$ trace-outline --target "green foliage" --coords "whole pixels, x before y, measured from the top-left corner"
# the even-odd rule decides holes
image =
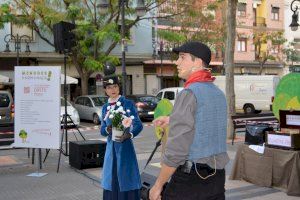
[[[158,30],[158,36],[165,39],[166,40],[173,43],[181,43],[187,40],[186,36],[185,36],[182,34],[178,32],[176,32],[169,30]]]
[[[5,4],[0,5],[0,28],[1,30],[4,26],[4,24],[8,22],[13,20],[14,19],[14,15],[11,14],[11,9],[8,4],[5,3]]]
[[[296,44],[294,43],[289,43],[287,47],[284,50],[283,48],[283,53],[286,55],[287,59],[287,61],[296,62],[300,62],[300,53],[296,50],[294,46]]]
[[[121,113],[115,113],[113,118],[112,119],[112,126],[117,128],[117,130],[122,130],[122,131],[124,130],[124,126],[122,124],[123,117]]]
[[[282,45],[287,41],[284,37],[284,35],[282,31],[267,32],[263,31],[260,31],[253,34],[253,43],[256,47],[256,52],[255,50],[256,58],[261,64],[263,66],[266,61],[271,60],[282,60],[282,59],[278,53],[276,56],[271,54],[271,50],[277,49],[280,53],[282,49]]]

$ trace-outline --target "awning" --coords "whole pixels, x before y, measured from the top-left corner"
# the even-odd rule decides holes
[[[78,79],[68,76],[66,76],[66,84],[78,84]],[[65,75],[61,74],[61,84],[64,84],[64,76]]]
[[[1,75],[0,76],[0,83],[8,83],[9,81],[9,77],[8,77]]]

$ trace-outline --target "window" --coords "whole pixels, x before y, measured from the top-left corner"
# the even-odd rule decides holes
[[[63,98],[61,98],[61,106],[65,106],[65,99]],[[67,106],[71,106],[71,105],[67,100]]]
[[[156,97],[160,100],[162,99],[162,94],[164,93],[161,92],[159,93],[158,93]]]
[[[247,39],[245,38],[239,38],[237,42],[237,48],[238,52],[246,52],[247,50]]]
[[[279,20],[279,7],[272,7],[271,12],[271,19],[274,20]]]
[[[165,92],[164,97],[165,98],[170,100],[174,100],[175,98],[175,93],[173,92]]]
[[[246,16],[246,3],[238,3],[237,8],[237,16],[244,17]]]
[[[8,107],[10,103],[10,99],[9,99],[8,95],[4,94],[0,94],[0,106],[1,108],[6,107]]]
[[[107,99],[105,98],[97,97],[93,97],[92,99],[94,103],[95,106],[103,106],[105,104]]]
[[[75,104],[84,105],[84,99],[85,98],[81,97],[77,99],[75,103]]]
[[[90,107],[92,107],[92,103],[90,99],[89,98],[85,98],[84,101],[84,105]]]

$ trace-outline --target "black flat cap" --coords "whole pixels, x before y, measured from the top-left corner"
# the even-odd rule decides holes
[[[184,53],[189,53],[201,59],[202,59],[208,66],[211,60],[211,51],[208,46],[202,43],[194,41],[190,41],[192,42],[188,42],[179,47],[173,49],[173,52],[177,53],[177,54],[181,52]]]

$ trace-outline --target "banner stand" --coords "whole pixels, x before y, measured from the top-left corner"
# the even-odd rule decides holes
[[[44,173],[40,172],[41,164],[42,160],[41,162],[42,157],[41,159],[42,155],[41,154],[41,149],[39,149],[39,156],[38,156],[39,158],[39,162],[37,162],[37,172],[32,173],[25,176],[31,177],[35,177],[39,178],[44,176],[48,174],[49,173]]]

